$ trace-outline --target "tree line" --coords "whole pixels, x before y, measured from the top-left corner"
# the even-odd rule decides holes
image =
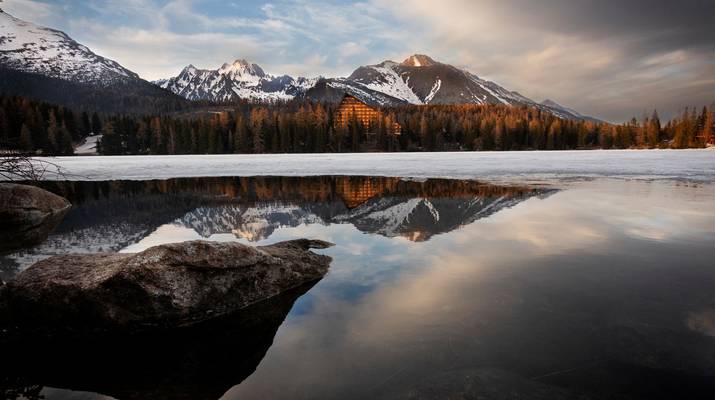
[[[166,113],[184,110],[189,110],[196,106],[196,102],[192,102],[169,91],[160,88],[152,83],[135,79],[129,79],[114,82],[110,85],[97,86],[73,82],[40,74],[30,73],[7,68],[0,66],[0,93],[18,95],[47,102],[90,112],[145,114],[150,113]]]
[[[104,124],[97,113],[79,112],[68,108],[30,100],[24,97],[10,96],[0,96],[0,146],[5,149],[17,150],[30,153],[53,155],[70,155],[74,153],[73,146],[81,141],[93,132],[101,132]]]
[[[704,106],[701,112],[686,108],[682,114],[663,125],[656,111],[640,120],[634,119],[620,125],[601,122],[563,119],[536,108],[499,105],[445,105],[406,107],[396,110],[396,118],[402,125],[407,137],[407,149],[434,151],[447,150],[558,150],[591,149],[666,148],[682,148],[703,147],[715,137],[715,104],[709,108]]]
[[[59,155],[72,154],[72,148],[91,133],[102,134],[99,150],[102,154],[186,154],[355,152],[364,151],[531,150],[658,148],[679,148],[702,147],[715,138],[715,106],[705,107],[701,110],[689,109],[666,123],[661,122],[657,112],[619,125],[590,121],[578,121],[562,119],[536,108],[499,105],[446,105],[406,106],[384,109],[381,117],[370,127],[364,126],[355,118],[350,118],[344,125],[334,126],[332,116],[336,105],[303,101],[269,104],[240,103],[233,106],[158,116],[89,114],[20,97],[0,96],[0,141],[8,146],[28,152]],[[395,121],[402,126],[402,135],[393,135],[389,131]]]

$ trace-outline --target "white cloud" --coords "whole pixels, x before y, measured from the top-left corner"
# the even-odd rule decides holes
[[[13,15],[19,18],[31,21],[37,23],[44,23],[50,20],[50,17],[57,11],[57,6],[50,4],[34,0],[6,0],[0,2],[0,8]]]

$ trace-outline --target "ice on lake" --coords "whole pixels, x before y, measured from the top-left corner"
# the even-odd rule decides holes
[[[119,179],[136,180],[220,176],[313,176],[326,175],[477,179],[481,180],[530,182],[556,179],[611,178],[640,179],[679,179],[704,182],[715,182],[715,149],[699,149],[695,150],[624,150],[564,151],[422,153],[372,153],[304,154],[228,155],[132,156],[60,157],[45,159],[60,166],[65,174],[65,179],[94,181]],[[49,170],[45,179],[57,179],[58,175]]]

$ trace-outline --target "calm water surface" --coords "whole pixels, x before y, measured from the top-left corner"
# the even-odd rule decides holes
[[[227,320],[195,331],[123,344],[91,343],[14,361],[19,367],[4,366],[6,397],[61,399],[173,399],[452,398],[594,399],[711,398],[715,388],[715,185],[617,180],[562,182],[546,186],[497,186],[471,181],[353,177],[265,178],[202,178],[159,181],[74,182],[45,184],[47,188],[70,198],[76,206],[49,240],[38,247],[0,258],[1,277],[6,280],[39,259],[58,253],[98,251],[140,251],[157,244],[198,239],[264,244],[300,237],[320,238],[337,244],[324,252],[335,258],[328,275],[315,285],[292,292],[256,311],[263,319],[250,325]]]

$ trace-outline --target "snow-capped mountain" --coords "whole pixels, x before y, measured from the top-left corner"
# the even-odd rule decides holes
[[[229,102],[243,99],[251,101],[272,101],[289,100],[301,95],[310,87],[314,86],[317,79],[295,78],[286,75],[280,76],[273,76],[265,73],[261,67],[242,59],[234,61],[231,65],[227,63],[215,70],[198,69],[192,65],[185,67],[178,76],[153,82],[161,87],[190,100],[205,100],[219,102]]]
[[[400,63],[388,60],[378,64],[359,67],[345,80],[353,84],[348,86],[353,90],[362,88],[388,96],[388,101],[363,95],[362,99],[385,106],[404,103],[420,105],[425,104],[501,104],[513,106],[526,106],[535,107],[552,113],[561,118],[574,119],[592,119],[577,112],[554,103],[539,103],[528,98],[515,91],[511,91],[493,82],[481,78],[467,70],[439,62],[425,55],[415,54]]]
[[[115,61],[98,55],[63,32],[24,21],[0,10],[0,90],[6,93],[29,97],[58,104],[81,107],[100,111],[139,112],[146,112],[149,104],[155,109],[174,110],[188,103],[185,99],[157,87]]]
[[[490,81],[483,80],[467,71],[447,64],[440,63],[425,55],[412,55],[400,64],[389,60],[376,65],[363,66],[354,71],[348,79],[354,82],[361,84],[370,89],[384,93],[411,104],[456,104],[460,103],[520,105],[532,101],[516,93],[511,92]]]
[[[47,76],[75,82],[108,85],[118,81],[136,80],[140,79],[137,74],[123,67],[116,62],[97,55],[84,45],[80,44],[61,31],[39,26],[14,17],[0,10],[0,65],[7,68],[27,72],[41,74]]]
[[[243,60],[238,60],[231,64],[225,64],[217,70],[198,69],[192,65],[186,66],[178,76],[153,82],[161,87],[190,100],[203,100],[219,102],[229,102],[241,99],[251,101],[271,101],[307,98],[317,101],[339,102],[345,93],[349,93],[366,103],[377,106],[440,104],[502,104],[516,106],[531,106],[551,112],[560,117],[574,119],[590,119],[572,110],[550,103],[539,103],[490,81],[482,79],[466,70],[436,61],[427,55],[415,54],[400,63],[388,60],[378,64],[358,67],[348,78],[293,78],[287,75],[275,76],[266,74],[259,65]]]

